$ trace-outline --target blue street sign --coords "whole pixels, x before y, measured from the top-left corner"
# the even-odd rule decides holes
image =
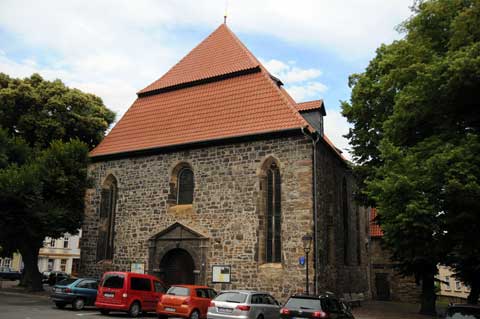
[[[305,256],[301,256],[300,258],[299,256],[299,264],[301,265],[305,265]]]

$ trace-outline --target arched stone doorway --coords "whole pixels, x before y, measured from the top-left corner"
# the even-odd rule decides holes
[[[194,261],[192,257],[186,250],[180,248],[176,248],[167,252],[162,259],[160,263],[160,269],[162,269],[161,279],[168,285],[179,284],[195,284],[195,277],[194,275],[195,265]]]
[[[149,260],[148,265],[149,273],[158,277],[163,280],[168,284],[196,284],[205,285],[207,278],[206,270],[208,263],[207,259],[208,253],[208,238],[200,233],[186,226],[176,222],[153,236],[149,240]]]

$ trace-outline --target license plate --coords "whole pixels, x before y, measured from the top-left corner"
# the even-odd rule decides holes
[[[54,288],[54,292],[58,292],[59,293],[63,291],[63,289],[59,288]]]
[[[174,312],[177,310],[175,308],[167,307],[165,307],[166,312],[167,311]]]
[[[218,312],[225,313],[232,313],[233,309],[229,308],[220,308],[219,306],[218,311]]]
[[[104,297],[109,298],[113,298],[114,297],[114,293],[104,293]]]

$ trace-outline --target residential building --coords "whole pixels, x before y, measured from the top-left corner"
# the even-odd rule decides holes
[[[438,270],[437,280],[438,278],[440,283],[439,287],[440,289],[439,295],[448,299],[457,300],[455,301],[462,300],[466,300],[470,292],[469,287],[455,277],[452,271],[449,267],[439,265]]]
[[[80,229],[78,235],[65,234],[62,238],[56,239],[45,237],[44,246],[40,249],[38,261],[39,272],[54,271],[63,271],[74,276],[78,275],[78,271],[80,254],[80,240],[82,232]]]

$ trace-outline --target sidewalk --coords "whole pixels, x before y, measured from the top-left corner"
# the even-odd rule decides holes
[[[369,301],[362,303],[362,307],[357,307],[353,309],[353,313],[356,319],[424,319],[439,318],[437,317],[428,316],[417,314],[420,308],[420,304],[412,304],[396,302],[378,301]],[[437,307],[437,314],[443,314],[444,310]]]
[[[43,298],[47,298],[49,297],[51,293],[51,289],[48,285],[44,285],[44,291],[36,292],[29,291],[24,287],[19,287],[18,285],[18,281],[2,281],[4,280],[0,281],[0,293],[14,295],[27,295],[39,297]]]

